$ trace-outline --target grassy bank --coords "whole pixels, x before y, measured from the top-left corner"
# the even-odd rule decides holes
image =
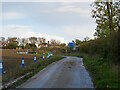
[[[94,58],[96,57],[92,58],[88,56],[90,55],[86,55],[81,53],[82,54],[67,54],[71,56],[83,57],[83,59],[84,65],[89,72],[92,78],[92,80],[94,84],[95,87],[98,88],[118,88],[119,83],[118,80],[118,65],[111,64],[111,61],[110,63],[106,60],[102,58]]]
[[[59,60],[63,59],[63,57],[59,56],[54,56],[50,58],[45,60],[37,60],[37,63],[34,63],[32,64],[28,67],[27,67],[20,71],[18,72],[22,72],[21,75],[23,75],[29,72],[32,72],[30,74],[25,76],[25,77],[20,80],[17,81],[17,82],[7,88],[11,88],[16,87],[20,85],[28,79],[34,75],[47,66],[52,63]]]
[[[91,59],[87,57],[84,57],[83,60],[84,63],[89,71],[90,71],[91,75],[93,78],[94,85],[98,88],[118,88],[118,66],[116,65],[109,65],[109,63],[102,58],[96,59]]]

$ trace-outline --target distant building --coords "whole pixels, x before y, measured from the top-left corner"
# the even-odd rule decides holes
[[[42,42],[41,40],[39,45],[38,43],[38,48],[45,47],[47,47],[47,43],[42,43]]]
[[[6,42],[2,42],[2,43],[1,47],[5,47],[9,44]]]
[[[39,43],[38,48],[44,47],[55,48],[60,48],[60,44],[50,44],[49,40],[48,43],[44,43],[40,42],[40,45]]]
[[[58,44],[54,44],[50,45],[50,48],[60,48],[60,45]]]

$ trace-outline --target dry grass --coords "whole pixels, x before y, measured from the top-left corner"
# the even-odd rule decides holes
[[[25,73],[30,71],[31,70],[31,66],[35,63],[33,63],[34,59],[34,55],[24,54],[17,54],[14,52],[19,51],[28,51],[26,50],[20,50],[10,49],[12,50],[8,49],[3,49],[2,52],[2,56],[3,68],[6,73],[2,75],[4,76],[2,77],[3,79],[3,84],[20,76],[23,74],[25,74]],[[26,68],[25,66],[25,68],[21,67],[22,59],[23,56],[24,58]],[[43,59],[42,58],[40,55],[36,55],[37,57],[37,62]]]

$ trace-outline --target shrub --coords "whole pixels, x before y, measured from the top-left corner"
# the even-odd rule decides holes
[[[15,48],[19,46],[15,43],[10,43],[5,47],[2,48],[5,49],[17,49]]]

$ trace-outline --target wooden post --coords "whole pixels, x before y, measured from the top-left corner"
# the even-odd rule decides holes
[[[66,47],[66,57],[67,55],[67,45]]]

